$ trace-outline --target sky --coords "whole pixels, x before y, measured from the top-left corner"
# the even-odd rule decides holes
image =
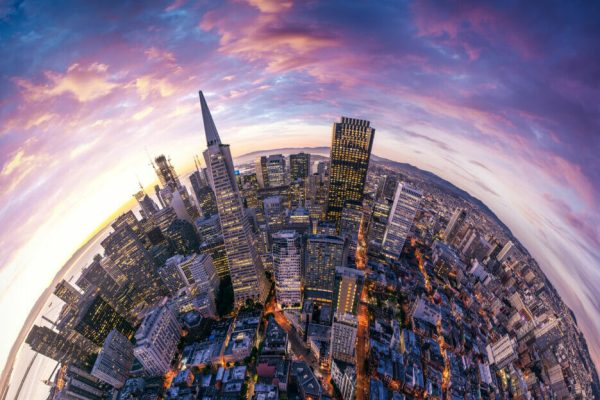
[[[146,186],[156,181],[147,157],[165,153],[179,171],[186,171],[206,147],[197,92],[203,89],[223,142],[231,144],[233,155],[257,150],[293,146],[329,146],[332,123],[342,115],[368,119],[377,130],[373,153],[434,172],[484,201],[530,251],[578,319],[597,367],[600,359],[600,3],[491,1],[478,3],[433,1],[303,1],[241,0],[229,2],[128,2],[0,1],[0,315],[5,322],[0,341],[0,365],[4,365],[12,345],[35,301],[65,262],[112,213],[132,198],[139,180]]]

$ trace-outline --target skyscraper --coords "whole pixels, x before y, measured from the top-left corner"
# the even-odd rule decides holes
[[[285,185],[287,180],[286,177],[286,166],[285,157],[279,153],[275,155],[271,155],[267,157],[267,171],[268,177],[269,187],[280,187]]]
[[[338,267],[336,270],[335,297],[335,312],[337,315],[350,314],[356,315],[360,295],[364,282],[364,271],[352,268],[344,267]]]
[[[412,226],[414,218],[418,209],[422,195],[420,191],[411,187],[404,183],[399,183],[396,189],[394,200],[391,210],[383,241],[383,250],[386,255],[391,258],[398,258],[402,251],[406,239]]]
[[[214,194],[212,188],[211,188],[206,175],[205,169],[200,169],[198,163],[195,158],[196,166],[196,170],[190,175],[189,179],[200,209],[201,214],[206,217],[218,214],[218,211]]]
[[[180,326],[175,316],[168,306],[162,304],[151,310],[145,317],[142,323],[135,334],[136,344],[134,350],[134,354],[148,374],[152,376],[162,375],[169,370],[171,362],[181,336]]]
[[[101,242],[101,244],[115,269],[119,271],[137,290],[137,295],[136,302],[147,301],[151,301],[160,295],[159,291],[160,287],[153,258],[128,224],[125,224],[111,234]],[[116,279],[118,283],[121,283],[122,279]]]
[[[241,197],[239,193],[229,146],[222,144],[203,93],[199,91],[205,133],[208,147],[203,153],[208,170],[211,184],[216,197],[222,231],[234,293],[236,307],[242,305],[249,299],[263,302],[266,298],[268,288],[261,261],[257,253],[255,241],[249,222],[243,208]]]
[[[46,327],[34,325],[24,342],[31,346],[32,350],[52,359],[59,362],[84,362],[94,353],[70,340],[63,334]]]
[[[112,330],[107,337],[97,357],[91,372],[92,375],[118,389],[121,388],[127,379],[134,360],[133,346],[129,339],[116,330]]]
[[[346,255],[346,242],[339,237],[323,235],[309,235],[307,240],[305,278],[305,299],[325,303],[332,303],[333,298],[335,275],[336,267],[344,266]]]
[[[284,186],[286,183],[286,169],[285,157],[281,154],[274,154],[276,155],[262,156],[256,161],[256,171],[257,181],[260,188],[272,188]]]
[[[63,279],[56,287],[53,293],[62,300],[69,305],[76,306],[80,301],[83,295],[74,286],[67,281]]]
[[[257,181],[259,188],[264,189],[265,187],[269,187],[268,175],[267,166],[267,156],[262,156],[256,160],[256,168]]]
[[[289,156],[290,160],[290,170],[291,180],[295,181],[299,179],[306,179],[310,174],[311,158],[310,154],[301,152],[297,154],[292,154]]]
[[[97,345],[101,347],[111,330],[115,329],[127,337],[131,337],[135,331],[131,324],[108,303],[100,295],[90,299],[83,305],[75,323],[74,330]]]
[[[163,155],[160,155],[155,158],[155,163],[152,164],[163,188],[160,192],[163,201],[174,208],[176,212],[182,207],[182,212],[178,212],[178,216],[191,222],[199,216],[198,210],[190,198],[186,187],[182,185],[176,172],[171,163],[170,159]],[[182,203],[180,208],[179,203]]]
[[[147,219],[159,209],[157,205],[152,198],[146,194],[140,182],[140,190],[134,194],[134,197],[137,201],[140,208],[140,213],[143,218]]]
[[[370,125],[369,121],[345,117],[342,117],[341,122],[333,124],[332,143],[331,147],[327,219],[335,221],[338,225],[346,201],[362,202],[365,182],[368,168],[375,131]]]
[[[455,210],[444,232],[444,236],[446,243],[452,243],[456,235],[459,231],[466,218],[466,211],[460,208]]]
[[[507,258],[513,254],[514,245],[512,241],[508,241],[504,246],[497,256],[496,259],[500,262],[504,261]]]
[[[355,361],[355,353],[357,337],[358,325],[356,316],[349,314],[336,314],[331,331],[331,352],[332,358],[341,360],[345,362],[354,363]]]
[[[276,232],[272,236],[272,249],[273,269],[275,280],[275,286],[277,303],[285,307],[300,306],[302,301],[301,292],[302,248],[300,235],[294,230]]]

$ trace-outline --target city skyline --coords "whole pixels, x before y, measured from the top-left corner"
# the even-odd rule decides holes
[[[483,204],[476,205],[468,193],[456,194],[451,184],[431,181],[426,171],[398,173],[398,165],[384,159],[369,163],[371,143],[363,129],[370,121],[342,117],[342,122],[352,122],[344,133],[345,147],[335,148],[341,134],[335,121],[330,158],[316,161],[311,175],[291,181],[292,168],[285,168],[286,155],[261,156],[234,169],[229,146],[222,143],[202,91],[198,92],[207,148],[204,152],[207,167],[187,175],[190,185],[209,185],[218,207],[197,208],[205,197],[201,192],[193,202],[169,158],[160,154],[151,165],[160,179],[155,191],[162,208],[139,205],[141,220],[129,209],[111,222],[112,231],[101,241],[105,256],[96,255],[74,285],[62,279],[53,293],[65,303],[55,323],[42,315],[42,325],[35,325],[25,341],[35,353],[29,368],[40,353],[64,367],[44,381],[51,386],[49,400],[71,393],[98,398],[142,391],[158,398],[165,392],[174,399],[191,391],[196,374],[182,367],[203,366],[180,356],[186,336],[200,326],[189,322],[200,319],[219,329],[235,321],[223,339],[201,355],[235,375],[221,392],[245,398],[247,391],[265,391],[271,395],[296,390],[304,398],[326,394],[347,400],[386,395],[390,391],[434,396],[468,392],[467,375],[455,361],[458,353],[477,362],[480,383],[472,389],[486,393],[547,393],[595,396],[599,387],[597,373],[591,371],[585,342],[577,338],[578,328],[560,299],[545,284],[546,277],[526,250]],[[264,344],[267,356],[275,346],[284,354],[276,362],[293,362],[318,374],[305,383],[292,371],[293,385],[269,385],[269,374],[256,370],[263,380],[255,385],[242,382],[255,365],[261,318],[275,319],[286,327],[268,334]],[[215,228],[222,236],[227,264],[226,275],[218,277],[212,261]],[[352,190],[339,190],[341,173],[331,168],[354,160],[360,163]],[[282,262],[283,251],[274,244],[279,237],[289,239],[293,232],[297,242],[296,261]],[[373,321],[391,326],[392,336],[374,335],[375,348],[366,350]],[[283,299],[290,286],[283,274],[292,273],[300,283],[292,301]],[[542,352],[545,375],[535,371],[534,381],[522,380],[533,371],[536,351]],[[454,329],[484,341],[487,359]],[[498,324],[499,334],[475,332],[475,323]],[[365,362],[392,355],[391,363],[374,369]],[[201,374],[216,372],[215,385],[201,390],[215,396],[220,373],[210,366]],[[164,389],[136,389],[141,382],[162,382]],[[297,344],[281,349],[280,336],[293,335]],[[340,223],[327,215],[344,203]],[[577,362],[567,369],[559,360],[578,354]],[[371,223],[386,214],[385,233]],[[450,230],[463,236],[459,246],[442,243],[455,241]],[[23,382],[29,387],[28,368],[14,397],[19,398]],[[206,345],[199,341],[184,348],[183,353]],[[349,282],[366,275],[365,287]],[[398,306],[413,301],[404,317]],[[533,350],[522,352],[522,346],[533,339]],[[477,300],[464,302],[458,290]],[[264,260],[272,266],[266,277],[263,271]],[[257,175],[264,173],[264,187],[258,185]],[[520,383],[506,385],[506,374]],[[304,350],[313,355],[311,361],[304,360]],[[458,219],[465,206],[471,211]],[[135,332],[135,348],[128,344]],[[421,278],[414,281],[414,268]],[[510,308],[503,308],[499,295]],[[232,290],[228,301],[227,282]],[[531,289],[543,298],[531,296]],[[126,351],[114,351],[125,344]],[[48,321],[54,329],[42,326]]]
[[[0,11],[0,51],[4,60],[0,68],[0,214],[3,224],[0,234],[0,315],[11,321],[0,344],[0,364],[4,367],[9,351],[33,305],[71,255],[116,212],[132,202],[139,178],[151,196],[156,177],[147,156],[169,155],[182,177],[193,170],[194,158],[204,150],[196,96],[197,89],[205,89],[224,140],[232,145],[233,156],[275,148],[329,146],[331,125],[343,115],[367,119],[378,129],[372,155],[408,163],[436,174],[472,194],[490,207],[532,254],[568,306],[574,311],[596,365],[600,369],[600,290],[600,246],[598,205],[600,201],[599,126],[593,105],[598,103],[596,47],[599,13],[596,5],[569,8],[562,4],[507,6],[492,3],[454,8],[422,2],[393,7],[387,4],[339,6],[251,0],[247,2],[195,5],[182,1],[147,6],[123,4],[81,6],[65,20],[55,7],[38,3],[1,5]],[[240,19],[231,17],[235,6]]]

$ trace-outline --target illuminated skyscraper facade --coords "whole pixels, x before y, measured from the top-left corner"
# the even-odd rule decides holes
[[[34,325],[24,342],[31,346],[32,350],[52,359],[59,362],[72,362],[70,361],[84,362],[92,356],[92,352],[70,340],[63,334],[55,331],[48,327]]]
[[[238,188],[229,146],[221,143],[217,130],[202,92],[199,92],[208,150],[203,153],[209,173],[210,182],[216,197],[222,231],[234,294],[235,306],[242,306],[246,300],[265,301],[268,290],[262,264],[256,249],[255,239],[243,207],[242,201]]]
[[[135,330],[127,320],[121,315],[107,302],[100,296],[96,296],[88,301],[83,307],[77,319],[74,330],[97,345],[102,346],[105,340],[111,331],[115,329],[128,338],[132,337],[135,332]]]
[[[110,275],[117,275],[116,281],[121,284],[123,275],[131,285],[136,288],[136,297],[135,302],[147,301],[151,302],[160,296],[160,283],[156,273],[156,269],[154,260],[137,235],[128,224],[125,224],[111,234],[101,242],[107,256],[116,273]]]
[[[319,235],[309,235],[307,240],[305,276],[305,299],[323,303],[331,304],[333,300],[336,267],[344,266],[345,260],[347,255],[346,248],[346,242],[342,239],[335,236]]]
[[[302,301],[301,294],[302,249],[301,238],[299,234],[294,230],[276,232],[272,236],[272,249],[273,271],[275,279],[276,298],[278,304],[285,307],[300,306]]]
[[[301,152],[303,153],[293,154],[289,155],[290,161],[290,172],[291,180],[294,181],[301,179],[306,179],[310,174],[311,159],[310,154]]]
[[[375,131],[370,125],[369,121],[345,117],[342,117],[341,122],[333,125],[332,141],[330,159],[329,187],[328,198],[327,219],[339,223],[346,201],[362,202],[365,183]]]
[[[418,210],[422,194],[419,190],[415,189],[404,183],[402,183],[397,186],[388,222],[383,241],[383,250],[386,255],[391,258],[398,258],[402,251],[404,244],[412,226],[415,216]]]

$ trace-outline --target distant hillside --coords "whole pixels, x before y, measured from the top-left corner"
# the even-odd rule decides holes
[[[410,164],[390,160],[373,154],[371,160],[377,163],[405,171],[409,175],[415,175],[434,184],[456,196],[461,198],[478,206],[485,213],[496,222],[512,236],[512,232],[482,201],[471,195],[469,193],[429,171],[422,170]],[[258,157],[263,155],[280,154],[288,155],[295,153],[304,152],[319,156],[328,157],[330,152],[330,147],[304,147],[282,148],[259,151],[244,154],[235,158],[236,164],[243,164],[255,161]]]
[[[330,151],[329,147],[305,147],[303,148],[297,147],[293,148],[282,148],[272,149],[261,151],[257,151],[245,154],[235,157],[235,164],[243,164],[255,161],[259,157],[264,155],[281,154],[287,155],[302,152],[314,154],[328,157]]]

